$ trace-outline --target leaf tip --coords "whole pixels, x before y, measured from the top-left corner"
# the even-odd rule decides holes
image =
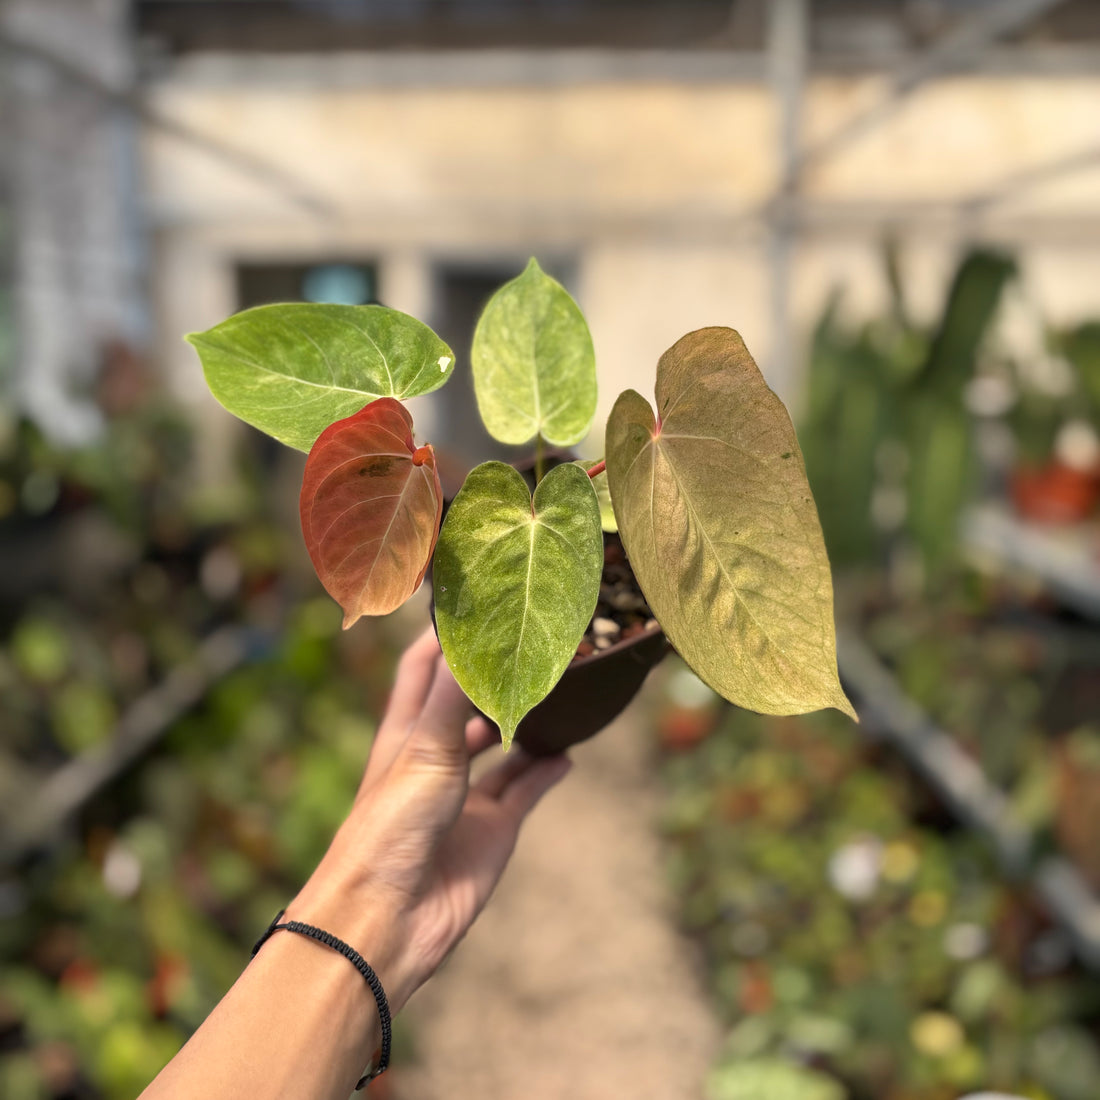
[[[860,723],[860,718],[853,705],[842,689],[838,689],[836,700],[830,705],[851,719],[858,724]]]

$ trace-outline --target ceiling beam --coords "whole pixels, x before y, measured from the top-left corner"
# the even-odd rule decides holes
[[[987,0],[984,6],[895,73],[882,97],[801,153],[797,161],[797,171],[801,173],[820,165],[894,113],[905,98],[924,83],[949,72],[963,69],[995,41],[1020,29],[1059,5],[1065,0]]]

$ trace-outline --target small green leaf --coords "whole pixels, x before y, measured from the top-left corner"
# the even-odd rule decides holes
[[[603,562],[603,546],[596,495],[585,472],[572,463],[556,467],[541,480],[533,497],[519,472],[501,462],[487,462],[472,470],[447,513],[433,563],[436,623],[443,653],[456,678],[470,699],[499,725],[506,749],[524,715],[550,692],[573,656],[595,611]]]
[[[738,334],[729,328],[706,328],[686,335],[659,359],[656,391],[660,420],[642,396],[627,390],[617,400],[608,423],[606,468],[621,538],[641,588],[670,641],[699,677],[732,703],[765,713],[794,714],[831,706],[855,717],[837,678],[831,576],[820,527],[793,427],[782,403],[767,386]]]
[[[597,496],[600,513],[602,531],[610,533],[617,532],[618,528],[613,509],[607,479],[606,468],[590,479]],[[576,464],[586,471],[599,464],[597,461],[587,460],[576,460]]]
[[[482,419],[491,436],[507,444],[523,444],[538,435],[557,447],[575,444],[586,435],[594,417],[597,396],[594,349],[588,327],[577,304],[558,282],[545,274],[533,258],[523,273],[499,289],[486,305],[476,328],[471,355],[476,395]]]
[[[227,410],[282,442],[306,452],[330,423],[348,416],[379,397],[408,398],[433,391],[446,382],[454,368],[454,353],[430,328],[404,313],[377,305],[356,306],[325,304],[294,303],[259,306],[234,315],[215,327],[186,337],[198,351],[211,392]]]

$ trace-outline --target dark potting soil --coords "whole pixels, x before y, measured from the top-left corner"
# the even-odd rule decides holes
[[[599,597],[591,623],[578,647],[575,659],[583,658],[639,635],[657,624],[633,573],[618,533],[604,533],[604,566],[601,578]]]

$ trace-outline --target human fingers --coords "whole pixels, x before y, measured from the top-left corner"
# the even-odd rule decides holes
[[[472,758],[494,745],[500,745],[500,734],[484,717],[478,715],[468,721],[466,725],[466,745],[468,755]]]
[[[538,759],[531,767],[521,772],[504,790],[498,800],[513,819],[517,827],[543,796],[568,773],[572,766],[571,761],[564,755]]]
[[[500,762],[482,776],[474,785],[474,789],[479,793],[495,800],[500,798],[509,785],[537,762],[517,746],[510,751]]]
[[[411,725],[423,708],[434,678],[436,665],[440,657],[440,648],[433,628],[429,626],[403,654],[398,664],[392,693],[372,746],[364,782],[385,770],[397,755],[407,736]]]

